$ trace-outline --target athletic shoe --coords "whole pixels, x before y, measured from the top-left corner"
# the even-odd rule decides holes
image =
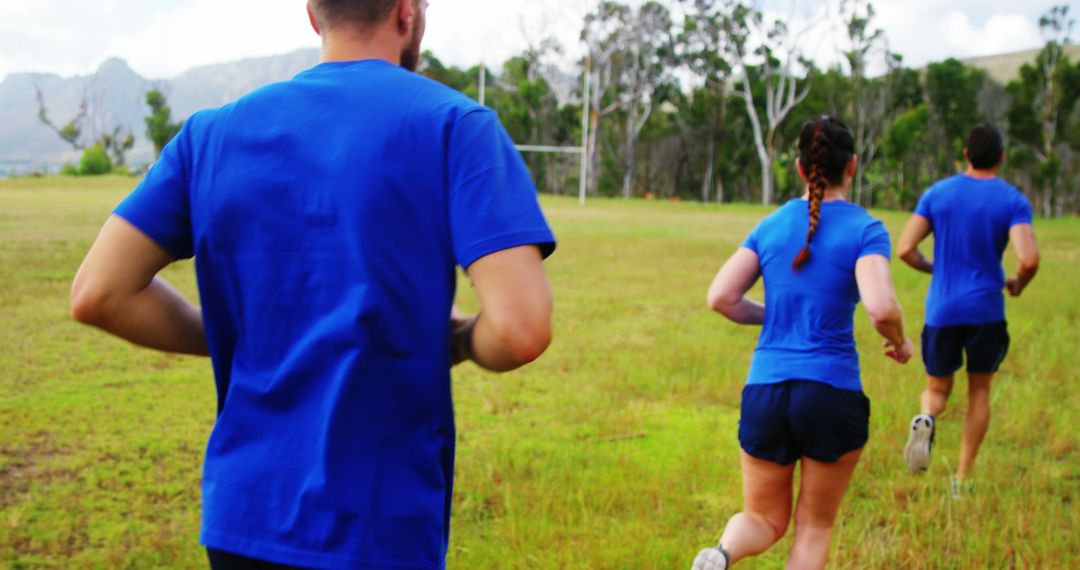
[[[905,460],[910,470],[914,473],[924,473],[930,465],[930,455],[934,440],[935,428],[934,418],[927,414],[919,414],[912,419],[908,442],[905,448]]]
[[[726,551],[722,547],[718,546],[701,550],[693,563],[692,570],[727,570],[729,566],[729,557]]]

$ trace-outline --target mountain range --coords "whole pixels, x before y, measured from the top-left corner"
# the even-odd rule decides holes
[[[263,85],[288,79],[318,63],[319,51],[311,47],[276,56],[256,58],[193,68],[172,79],[153,80],[142,77],[120,59],[108,59],[93,74],[66,78],[46,73],[20,73],[8,75],[0,84],[0,177],[13,170],[20,173],[54,171],[63,164],[77,162],[80,154],[39,121],[36,91],[39,87],[43,94],[50,119],[57,125],[63,125],[77,113],[80,102],[86,100],[91,108],[89,130],[98,132],[118,126],[135,135],[137,144],[128,155],[129,164],[138,167],[152,161],[152,148],[145,135],[144,119],[149,111],[145,101],[146,91],[159,88],[166,96],[175,120],[184,118],[201,109],[223,105]],[[1004,83],[1017,76],[1020,66],[1036,59],[1039,49],[968,59],[966,63],[986,70],[995,80]],[[1080,46],[1071,45],[1067,51],[1073,59],[1080,57]]]
[[[159,89],[165,94],[175,120],[184,118],[201,109],[224,105],[261,86],[288,79],[318,63],[319,49],[301,49],[287,54],[192,68],[170,80],[153,80],[142,77],[119,58],[106,60],[93,74],[64,78],[54,74],[38,73],[9,74],[0,85],[0,172],[54,171],[65,163],[76,163],[81,155],[38,119],[37,88],[41,88],[49,118],[60,127],[76,115],[81,101],[86,100],[89,108],[87,127],[93,133],[118,126],[136,136],[136,145],[127,155],[129,164],[137,167],[152,161],[152,147],[145,134],[145,117],[150,113],[144,97],[150,89]]]

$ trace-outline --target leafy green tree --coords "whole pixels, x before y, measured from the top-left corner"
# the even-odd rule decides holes
[[[1068,6],[1062,5],[1052,8],[1039,22],[1047,42],[1034,64],[1025,64],[1020,70],[1020,77],[1006,85],[1006,92],[1010,101],[1006,114],[1007,129],[1013,144],[1009,151],[1009,161],[1015,170],[1019,170],[1038,195],[1036,202],[1043,215],[1062,215],[1068,201],[1076,208],[1077,196],[1076,187],[1080,172],[1076,164],[1080,151],[1080,138],[1076,134],[1076,127],[1080,122],[1076,106],[1080,98],[1080,63],[1072,64],[1064,51],[1073,25]]]
[[[931,64],[927,67],[925,85],[930,110],[937,136],[934,140],[938,142],[935,153],[938,159],[938,175],[945,175],[956,170],[952,165],[961,161],[966,134],[980,119],[977,97],[980,85],[985,78],[985,73],[968,67],[958,60],[951,58],[943,62]]]
[[[146,102],[152,112],[145,119],[147,129],[146,133],[153,145],[155,158],[159,157],[161,152],[165,147],[179,131],[182,126],[182,122],[173,123],[171,116],[172,112],[163,93],[159,90],[154,89],[146,93]]]
[[[623,152],[624,156],[622,193],[625,198],[633,195],[638,141],[643,130],[655,110],[664,100],[672,79],[666,64],[672,51],[669,41],[672,29],[672,22],[669,10],[657,1],[645,2],[633,15],[630,28],[624,32],[624,46],[620,55],[623,60],[621,82],[621,110],[625,117]]]
[[[896,109],[892,101],[896,97],[903,94],[895,89],[894,83],[901,78],[895,75],[902,61],[900,56],[890,51],[882,29],[875,27],[874,20],[876,13],[871,0],[841,0],[841,10],[846,24],[848,48],[842,52],[849,67],[851,84],[849,109],[855,141],[855,152],[859,158],[854,183],[854,199],[857,203],[873,205],[873,188],[866,189],[867,173],[872,167],[880,146],[881,138],[891,122]],[[867,72],[872,56],[881,56],[887,72],[884,78],[871,78]]]
[[[133,134],[129,132],[125,134],[121,127],[114,127],[113,131],[102,135],[98,140],[96,144],[100,146],[109,156],[112,163],[118,167],[126,166],[126,153],[135,145],[135,139]]]
[[[436,57],[432,52],[426,50],[422,53],[418,73],[474,98],[478,87],[478,75],[453,66],[447,66]]]
[[[702,176],[701,201],[709,201],[714,184],[717,188],[716,200],[721,203],[724,198],[723,177],[717,175],[716,161],[718,153],[722,152],[725,139],[730,80],[734,70],[729,57],[744,40],[736,35],[747,28],[736,21],[743,13],[732,0],[683,0],[690,5],[684,18],[682,29],[676,38],[675,53],[676,61],[703,80],[704,86],[690,97],[681,99],[690,104],[689,113],[678,113],[679,117],[688,116],[688,121],[681,123],[682,132],[696,132],[697,138],[706,140],[704,170]]]
[[[812,75],[808,73],[800,77],[799,68],[813,70],[813,64],[803,56],[798,40],[802,34],[789,28],[787,23],[778,18],[767,24],[764,15],[759,9],[744,11],[744,16],[733,21],[735,25],[743,26],[735,35],[743,41],[734,49],[742,71],[740,88],[736,93],[744,102],[753,131],[753,140],[758,154],[761,174],[761,203],[770,204],[774,199],[776,163],[780,142],[778,136],[794,109],[808,97],[813,83],[805,79]],[[763,42],[752,53],[760,62],[755,66],[748,63],[751,57],[746,40],[754,34]]]
[[[88,112],[88,105],[86,97],[81,100],[78,110],[75,116],[61,127],[56,126],[49,117],[43,92],[39,86],[35,86],[35,92],[38,109],[38,117],[39,121],[57,134],[61,139],[77,150],[85,149],[85,145],[82,141],[83,135],[83,125],[87,118]]]
[[[890,130],[886,133],[883,143],[883,150],[887,161],[892,167],[895,179],[891,185],[893,189],[894,206],[906,208],[913,206],[920,190],[928,181],[921,175],[924,171],[923,164],[929,156],[924,150],[926,141],[930,136],[930,123],[931,113],[927,104],[921,104],[895,117]]]
[[[590,95],[589,138],[586,149],[589,168],[588,193],[594,195],[606,188],[618,186],[611,174],[613,168],[618,168],[618,158],[605,150],[610,148],[610,129],[602,128],[602,120],[620,110],[624,104],[620,96],[621,90],[622,60],[620,56],[626,41],[626,32],[631,28],[632,12],[630,7],[617,1],[603,0],[586,16],[581,37],[589,50],[584,63],[586,73],[590,75]]]

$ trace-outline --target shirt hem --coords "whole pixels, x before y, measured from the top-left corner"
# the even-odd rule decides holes
[[[862,392],[864,389],[860,379],[850,382],[839,383],[831,380],[826,380],[821,378],[811,377],[814,375],[804,375],[797,377],[747,377],[746,386],[759,385],[771,385],[794,381],[810,381],[824,384],[840,390]]]
[[[324,569],[367,570],[444,570],[445,563],[435,563],[431,565],[413,565],[383,562],[376,562],[350,558],[330,556],[304,550],[272,545],[224,533],[203,529],[199,541],[204,547],[278,564]]]

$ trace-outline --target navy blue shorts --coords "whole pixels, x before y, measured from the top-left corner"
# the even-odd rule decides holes
[[[747,385],[743,390],[738,437],[743,450],[753,457],[786,466],[804,456],[820,462],[835,462],[848,453],[864,447],[868,439],[870,400],[860,391],[842,390],[818,381],[792,380],[775,384]]]
[[[213,549],[208,548],[207,553],[209,560],[211,570],[303,570],[303,568],[284,565],[263,561]]]
[[[922,355],[927,373],[932,376],[945,377],[952,375],[961,368],[966,353],[968,373],[993,373],[997,372],[1009,349],[1010,341],[1006,321],[996,323],[977,325],[947,326],[943,327],[925,326],[922,333]]]

